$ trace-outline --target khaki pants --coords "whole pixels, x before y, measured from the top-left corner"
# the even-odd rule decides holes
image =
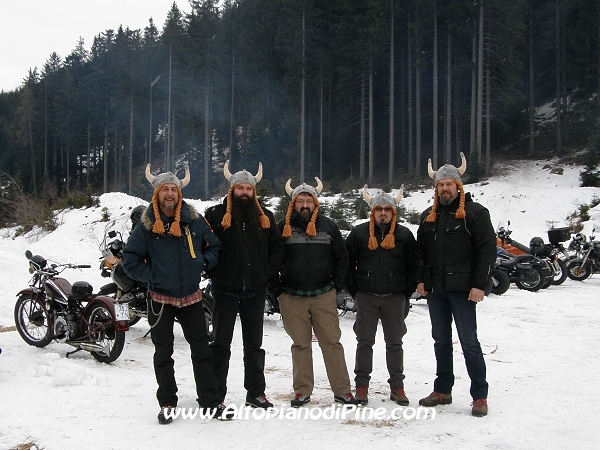
[[[341,333],[336,305],[335,289],[315,297],[301,297],[283,293],[278,298],[285,330],[294,342],[291,347],[293,367],[293,387],[296,394],[311,395],[314,387],[314,379],[312,355],[312,330],[318,339],[318,343],[321,348],[328,378],[334,395],[344,395],[351,392],[350,382],[342,344],[340,343]]]

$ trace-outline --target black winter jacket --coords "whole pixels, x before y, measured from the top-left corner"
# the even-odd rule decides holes
[[[205,211],[205,216],[217,236],[221,241],[223,247],[218,266],[208,272],[209,275],[217,289],[250,291],[264,289],[269,278],[277,273],[284,257],[285,251],[285,245],[272,213],[267,209],[263,207],[264,212],[270,221],[270,228],[266,229],[258,228],[258,225],[244,224],[242,228],[238,228],[234,223],[228,229],[224,229],[221,222],[226,211],[226,197],[223,203],[212,207]]]
[[[383,229],[375,225],[374,235],[377,240],[378,246],[375,250],[369,250],[368,246],[369,234],[369,222],[365,222],[353,228],[346,240],[346,246],[349,257],[348,269],[346,273],[346,287],[352,296],[358,291],[383,295],[402,292],[408,299],[416,289],[414,260],[416,248],[416,242],[411,230],[397,223],[394,232],[395,242],[395,249],[385,249],[381,247],[381,242],[389,232],[390,223]]]
[[[466,217],[462,219],[456,219],[455,214],[459,204],[459,196],[448,206],[438,205],[436,222],[431,223],[424,221],[432,207],[422,213],[417,236],[417,252],[416,281],[425,283],[425,289],[442,292],[467,292],[474,288],[485,290],[489,274],[495,265],[496,255],[496,238],[488,210],[480,204],[473,202],[469,193],[467,192],[465,205]]]
[[[285,259],[281,268],[279,277],[274,277],[271,281],[271,289],[276,296],[280,295],[282,291],[291,290],[312,291],[325,288],[333,281],[335,289],[339,292],[343,286],[348,257],[339,228],[333,221],[325,216],[318,214],[315,224],[317,233],[315,237],[306,236],[306,225],[299,217],[295,211],[289,221],[292,228],[292,237],[285,239]],[[281,232],[285,223],[282,219],[278,225]]]
[[[208,224],[193,206],[183,202],[180,217],[182,237],[174,237],[166,231],[163,236],[152,232],[155,219],[151,204],[143,214],[140,223],[144,226],[136,226],[124,247],[122,265],[127,275],[136,280],[147,283],[148,289],[164,295],[181,298],[193,294],[198,290],[203,270],[212,268],[217,264],[221,245],[220,241],[212,232]],[[167,231],[174,219],[165,217],[161,211],[161,217]],[[196,258],[192,257],[189,246],[188,233],[191,233],[194,251]]]

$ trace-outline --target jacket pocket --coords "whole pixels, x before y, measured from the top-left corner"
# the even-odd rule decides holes
[[[444,290],[448,292],[465,291],[470,291],[473,284],[473,276],[470,264],[462,264],[458,265],[446,266],[445,283]]]

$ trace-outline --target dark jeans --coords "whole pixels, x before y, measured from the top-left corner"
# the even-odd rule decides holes
[[[213,289],[213,295],[215,302],[213,323],[215,338],[210,347],[212,352],[215,374],[219,383],[219,397],[224,400],[227,390],[227,379],[231,354],[231,346],[236,317],[239,312],[242,330],[244,373],[244,387],[247,391],[247,397],[255,398],[265,393],[266,384],[264,375],[265,357],[265,352],[262,348],[265,295],[265,289],[248,293],[238,292],[220,292]]]
[[[184,336],[190,347],[192,364],[196,386],[197,400],[201,407],[216,407],[220,402],[218,391],[218,383],[214,374],[211,353],[209,347],[203,307],[201,301],[186,307],[178,308],[172,305],[162,304],[152,301],[150,310],[148,312],[148,320],[151,325],[156,324],[152,329],[151,333],[152,341],[155,347],[154,360],[154,367],[156,379],[158,384],[157,397],[160,406],[177,406],[178,398],[176,394],[178,390],[175,378],[173,351],[174,336],[173,328],[176,317],[182,328]],[[157,315],[161,316],[157,323]],[[162,313],[159,312],[164,305]]]
[[[427,299],[432,328],[432,334],[437,365],[436,379],[434,383],[434,391],[445,394],[451,393],[454,382],[453,366],[452,327],[452,320],[454,319],[465,360],[467,371],[471,381],[470,393],[473,399],[487,398],[488,392],[488,384],[486,380],[486,367],[480,344],[477,337],[476,306],[475,302],[468,300],[468,292],[428,292]]]
[[[388,382],[391,389],[404,388],[402,337],[406,334],[407,330],[404,320],[405,297],[402,293],[381,297],[360,291],[354,296],[357,308],[356,320],[354,326],[357,342],[355,369],[355,382],[357,387],[368,387],[372,370],[373,354],[372,348],[374,344],[378,323],[381,320],[386,348],[386,360],[389,377]]]

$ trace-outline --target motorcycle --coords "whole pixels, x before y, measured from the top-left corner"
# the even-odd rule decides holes
[[[585,242],[585,236],[578,233],[577,240],[575,246],[579,246],[580,250],[580,256],[570,260],[567,264],[567,273],[570,278],[577,281],[582,281],[588,278],[595,272],[600,272],[600,241],[596,241],[594,235],[589,237],[589,241]],[[599,230],[595,224],[593,228],[593,233]]]
[[[146,284],[132,279],[126,274],[120,262],[125,244],[121,233],[114,230],[107,231],[101,245],[103,255],[100,267],[102,277],[110,277],[114,281],[101,287],[99,294],[109,296],[115,299],[116,304],[128,306],[131,313],[130,326],[134,325],[142,318],[148,319],[148,293]],[[214,341],[214,333],[212,321],[214,306],[214,300],[210,292],[210,286],[203,288],[202,302],[209,341]]]
[[[92,286],[83,280],[72,283],[59,276],[65,269],[75,269],[90,268],[90,265],[63,264],[53,263],[49,265],[47,260],[40,255],[34,255],[28,250],[25,254],[29,262],[29,271],[33,276],[28,288],[23,289],[17,294],[18,298],[15,305],[14,316],[17,330],[24,341],[31,346],[44,347],[54,340],[75,347],[67,356],[82,350],[90,352],[93,357],[100,362],[111,363],[119,357],[124,347],[125,333],[129,328],[129,311],[127,305],[116,305],[110,297],[92,294]]]
[[[344,316],[348,312],[356,312],[357,310],[353,297],[344,289],[336,294],[336,304],[339,311],[339,317]],[[281,314],[279,303],[276,297],[267,288],[265,299],[265,304],[264,311],[266,315]]]
[[[537,264],[541,266],[542,270],[545,271],[541,261],[545,262],[551,272],[551,277],[544,282],[541,288],[546,288],[552,285],[560,285],[567,279],[567,271],[565,262],[559,257],[559,253],[554,243],[545,244],[542,238],[538,237],[533,237],[530,242],[528,247],[512,239],[511,236],[512,231],[499,226],[497,232],[497,247],[501,248],[507,252],[516,256],[528,254],[533,255]],[[551,242],[561,238],[550,232],[547,233],[551,236]],[[508,259],[500,255],[504,260]]]

